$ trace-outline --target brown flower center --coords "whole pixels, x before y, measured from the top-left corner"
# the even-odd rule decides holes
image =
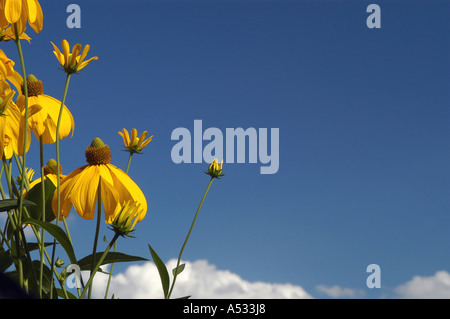
[[[86,148],[86,159],[87,163],[93,165],[102,164],[106,164],[110,163],[111,159],[111,152],[109,146],[104,144],[101,139],[97,138],[91,143],[91,145]]]
[[[28,96],[35,96],[42,95],[43,93],[43,85],[42,81],[38,80],[34,75],[29,75],[26,80],[27,86]],[[21,87],[22,93],[22,94],[26,94],[24,92],[24,86],[23,83]]]

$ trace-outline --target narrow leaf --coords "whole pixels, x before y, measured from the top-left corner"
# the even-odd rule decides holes
[[[0,212],[7,211],[14,209],[19,207],[19,200],[17,199],[8,199],[4,200],[0,200]],[[25,199],[22,201],[22,205],[23,207],[35,205],[35,203],[29,200]]]
[[[146,261],[149,260],[138,256],[127,255],[123,253],[117,252],[109,252],[103,260],[102,265],[113,263],[122,262]],[[92,254],[91,254],[81,259],[77,263],[81,270],[90,270],[92,265]],[[102,256],[103,252],[97,252],[95,256],[95,263],[97,263]]]
[[[64,249],[68,256],[72,264],[76,264],[77,262],[75,255],[75,253],[70,240],[65,232],[58,226],[54,224],[38,220],[31,218],[27,218],[23,220],[23,224],[31,224],[35,225],[44,229],[58,241]]]
[[[154,261],[160,276],[163,290],[165,299],[167,297],[170,283],[169,275],[167,269],[165,265],[157,254],[152,248],[150,245],[148,245],[150,250],[150,252]]]

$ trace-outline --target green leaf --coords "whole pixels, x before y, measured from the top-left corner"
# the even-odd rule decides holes
[[[150,245],[148,245],[150,250],[150,252],[154,261],[156,266],[159,273],[165,298],[167,297],[170,283],[169,275],[167,269],[165,265],[157,254],[152,248]]]
[[[109,252],[103,260],[102,265],[113,263],[122,262],[146,261],[149,260],[138,256],[127,255],[123,253],[117,252]],[[92,254],[80,259],[77,263],[81,270],[91,270],[92,262]],[[95,263],[97,263],[104,252],[97,252],[95,256]]]
[[[3,200],[0,200],[0,212],[7,211],[14,209],[19,207],[19,200],[17,199],[7,199]],[[35,205],[35,203],[29,200],[25,199],[22,202],[22,207],[31,206]]]
[[[174,268],[172,271],[174,277],[181,273],[184,269],[185,268],[185,264],[184,263],[180,265],[179,266]]]
[[[13,259],[9,251],[10,250],[6,251],[3,247],[0,247],[0,273],[2,273],[6,271],[13,263]]]
[[[64,249],[68,256],[72,265],[77,263],[74,250],[70,240],[65,232],[58,226],[54,224],[31,218],[27,218],[23,220],[23,224],[32,224],[36,226],[40,227],[44,229],[58,241]]]
[[[28,191],[25,197],[25,199],[29,200],[35,203],[35,206],[29,208],[28,211],[31,217],[38,220],[42,219],[41,215],[42,215],[43,206],[42,201],[42,181]],[[56,218],[52,208],[52,201],[54,193],[56,187],[50,179],[45,179],[44,183],[45,193],[45,221],[49,222],[54,220]]]

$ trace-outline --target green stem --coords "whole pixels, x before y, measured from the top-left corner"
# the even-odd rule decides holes
[[[130,165],[133,153],[130,152],[129,158],[128,161],[126,171],[126,173],[127,175],[130,167]]]
[[[59,134],[61,123],[62,115],[67,94],[71,75],[67,73],[64,90],[59,112],[56,130],[56,134],[55,138],[56,144],[56,157],[57,165],[56,169],[57,181],[57,185],[56,189],[57,195],[57,214],[56,225],[58,225],[60,220],[60,213],[61,215],[60,208],[61,205],[60,200],[60,157],[59,138]],[[51,268],[54,270],[54,264],[56,244],[56,239],[54,239],[54,242],[52,254]],[[52,298],[53,286],[53,281],[51,281],[50,292],[50,298]]]
[[[88,281],[79,299],[83,299],[87,291],[88,286],[90,291],[91,288],[93,279],[97,271],[101,265],[102,265],[103,261],[109,252],[111,248],[118,238],[120,234],[116,233],[115,234],[115,235],[105,250],[97,263],[93,269],[94,269],[91,273]]]
[[[91,268],[91,276],[96,271],[95,266],[96,252],[99,234],[99,230],[101,222],[101,177],[100,177],[98,185],[98,192],[97,199],[98,207],[97,218],[97,222],[94,240]],[[90,299],[92,290],[92,284],[89,288],[88,299]]]
[[[70,81],[71,74],[67,74],[64,90],[59,113],[57,124],[56,133],[56,157],[57,165],[56,169],[57,181],[57,213],[58,217],[56,223],[58,224],[60,217],[60,157],[59,138],[59,134],[62,116],[62,115],[67,94]]]
[[[45,216],[46,212],[45,201],[46,201],[45,194],[45,183],[44,165],[43,144],[43,140],[42,136],[39,137],[40,147],[40,168],[41,178],[42,200],[42,221],[45,222]],[[45,233],[43,227],[41,230],[41,235],[40,256],[40,262],[39,285],[39,295],[41,299],[42,297],[42,289],[43,273],[44,257],[44,253]]]
[[[25,112],[24,131],[23,129],[24,134],[23,157],[22,176],[19,194],[23,194],[24,184],[26,173],[25,167],[27,146],[28,124],[29,111],[28,108],[28,92],[26,80],[25,64],[24,63],[23,53],[20,42],[18,29],[17,27],[17,23],[14,23],[15,41],[17,47],[20,60],[23,80],[23,92],[25,99]],[[20,258],[18,259],[19,283],[23,289],[23,271],[22,262]],[[19,207],[18,218],[19,224],[22,219],[23,200],[23,196],[19,196]]]
[[[105,300],[107,297],[111,280],[113,268],[114,267],[114,263],[112,263],[111,266],[109,274],[108,281],[105,293]],[[130,153],[126,169],[126,174],[128,174],[130,166],[133,153],[131,151]],[[114,253],[116,250],[116,243],[114,246]]]
[[[26,159],[28,131],[28,119],[29,115],[28,104],[28,92],[25,67],[23,53],[19,37],[17,25],[18,24],[14,23],[14,30],[16,38],[15,41],[17,47],[21,65],[22,76],[23,80],[23,94],[25,98],[25,112],[24,131],[23,129],[24,135],[23,155],[22,170],[22,177],[19,194],[23,193],[24,186],[26,175]],[[19,222],[22,218],[23,197],[19,195]]]
[[[212,182],[214,178],[211,178],[202,198],[190,228],[186,238],[181,249],[178,259],[176,268],[174,269],[178,269],[179,266],[181,261],[182,254],[192,231],[197,218],[200,210],[212,183]],[[178,273],[178,271],[175,271],[175,272],[172,284],[169,292],[167,296],[166,295],[166,299],[170,299],[171,294],[175,284]]]
[[[109,272],[107,285],[105,293],[105,299],[107,298],[109,290],[111,280],[112,276],[113,269],[114,267],[114,263],[111,263],[111,267]],[[117,243],[118,242],[114,243],[114,252],[116,252],[117,248]]]

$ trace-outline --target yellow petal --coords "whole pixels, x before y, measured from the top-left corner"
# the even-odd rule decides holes
[[[15,23],[20,19],[22,11],[22,0],[6,0],[4,9],[5,11],[5,16],[9,23]]]
[[[131,144],[134,144],[137,137],[137,131],[134,127],[131,132]]]
[[[111,172],[114,179],[114,183],[115,187],[118,191],[119,195],[120,203],[130,200],[138,202],[142,206],[140,206],[143,211],[138,221],[140,221],[144,218],[147,211],[147,202],[145,197],[143,193],[135,182],[124,172],[118,168],[111,164],[107,164],[107,166]]]
[[[85,165],[73,171],[62,180],[60,186],[61,216],[68,217],[70,211],[72,207],[72,203],[71,198],[72,190],[74,186],[77,182],[81,174],[89,165]],[[52,206],[55,216],[57,216],[57,192],[55,191],[52,201]]]
[[[52,42],[50,43],[53,45],[54,49],[53,53],[54,53],[57,59],[62,66],[64,66],[64,56],[56,45]]]
[[[145,131],[139,136],[139,145],[143,145],[142,144],[145,138],[148,133],[149,132]]]
[[[74,185],[71,192],[71,200],[74,207],[77,212],[82,218],[87,219],[93,219],[96,211],[96,206],[98,191],[99,180],[100,176],[99,171],[99,165],[90,165],[78,175],[80,175],[77,181]]]
[[[30,25],[32,28],[36,33],[40,33],[42,31],[43,27],[43,13],[40,5],[38,1],[36,0],[35,0],[36,8],[36,18],[33,23],[30,20]]]
[[[62,41],[62,45],[64,56],[64,61],[63,65],[67,65],[68,63],[70,51],[70,46],[67,40],[63,39]]]
[[[94,60],[98,60],[98,57],[96,56],[88,60],[83,62],[78,66],[77,70],[80,70],[90,63],[90,62]]]
[[[89,53],[90,45],[85,45],[85,46],[82,51],[81,55],[78,62],[79,64],[84,60],[87,55],[88,51]]]
[[[119,194],[117,190],[114,186],[114,180],[111,174],[109,169],[104,165],[99,165],[100,174],[101,178],[101,195],[105,216],[105,222],[107,223],[111,218],[119,205]]]
[[[123,131],[123,135],[122,135],[123,137],[125,146],[128,147],[130,144],[130,139],[128,131],[124,128]]]
[[[27,0],[25,1],[28,17],[28,21],[29,19],[30,24],[36,21],[37,13],[36,0]]]

